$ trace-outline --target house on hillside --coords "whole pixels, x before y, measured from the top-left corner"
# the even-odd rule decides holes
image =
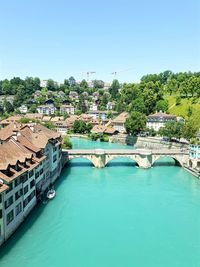
[[[126,133],[125,124],[127,117],[128,119],[128,113],[126,112],[122,112],[124,113],[119,114],[116,118],[112,120],[111,124],[115,130],[116,130],[120,133]]]
[[[41,105],[37,107],[37,111],[39,114],[46,115],[51,115],[55,114],[56,108],[53,104],[44,104],[46,105]]]
[[[23,105],[19,107],[19,111],[22,113],[27,113],[28,109],[26,105]]]
[[[75,91],[70,91],[69,96],[70,99],[73,100],[78,100],[79,96],[78,98],[78,93]]]
[[[109,111],[105,110],[106,111],[95,110],[97,111],[88,111],[87,114],[91,116],[93,119],[97,119],[106,120],[108,115]],[[113,111],[113,113],[112,111],[113,115],[117,115],[117,112]]]
[[[60,114],[64,115],[64,114],[68,113],[66,114],[74,114],[75,112],[75,108],[71,105],[61,105],[60,108]]]
[[[152,114],[147,117],[147,121],[146,125],[147,127],[155,130],[156,131],[157,131],[162,127],[164,127],[166,122],[173,121],[177,121],[177,117],[174,115],[164,113],[161,111],[159,112],[154,113],[156,114]]]

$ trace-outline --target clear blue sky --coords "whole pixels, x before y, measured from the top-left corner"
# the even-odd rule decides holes
[[[167,69],[175,71],[200,71],[200,0],[194,0],[136,0],[19,0],[0,0],[0,79],[4,78],[34,76],[44,79],[52,78],[59,81],[72,75],[78,80],[85,77],[80,72],[87,71],[97,71],[93,78],[109,81],[112,79],[111,72],[124,70],[132,68],[131,70],[119,73],[118,77],[120,81],[138,81],[144,73],[158,73]]]

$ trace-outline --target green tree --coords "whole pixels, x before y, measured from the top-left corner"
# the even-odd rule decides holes
[[[11,113],[14,112],[14,107],[13,106],[9,101],[5,100],[4,103],[4,108],[7,113]]]
[[[157,111],[161,111],[166,112],[168,109],[168,101],[166,100],[159,100],[156,105],[156,109]]]
[[[71,149],[72,147],[72,143],[69,137],[65,136],[63,139],[63,141],[62,148],[67,149]]]
[[[109,87],[109,92],[111,95],[112,99],[116,99],[119,91],[120,87],[119,81],[115,79],[114,81],[113,79],[113,81],[110,88]]]
[[[80,88],[81,87],[85,89],[89,88],[88,87],[88,84],[86,80],[84,79],[83,79],[80,84]]]
[[[134,111],[132,112],[131,112],[130,116],[126,119],[125,126],[127,133],[128,133],[134,136],[138,134],[144,130],[146,126],[146,116],[143,114],[139,112]]]
[[[171,140],[173,138],[175,138],[180,139],[183,135],[183,130],[184,124],[182,122],[170,121],[168,122],[166,122],[164,127],[160,128],[159,133],[162,136],[167,137]]]

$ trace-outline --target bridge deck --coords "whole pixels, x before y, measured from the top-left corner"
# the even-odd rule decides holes
[[[68,150],[64,149],[62,150],[64,153],[68,153],[68,155],[95,155],[99,154],[112,155],[138,155],[142,154],[151,155],[188,155],[188,151],[186,150],[172,149],[154,150],[136,149],[74,149]]]

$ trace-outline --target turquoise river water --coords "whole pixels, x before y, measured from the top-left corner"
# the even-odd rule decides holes
[[[179,167],[173,166],[173,161],[168,160],[158,161],[153,168],[146,170],[138,169],[134,163],[126,159],[120,159],[113,161],[104,169],[95,169],[88,160],[75,159],[63,171],[61,177],[55,185],[57,194],[55,199],[47,203],[40,203],[16,232],[0,250],[0,267],[129,267],[200,267],[200,181]],[[124,147],[117,144],[112,144],[93,142],[81,139],[73,139],[74,148],[90,148],[94,147],[105,148],[115,148]]]

